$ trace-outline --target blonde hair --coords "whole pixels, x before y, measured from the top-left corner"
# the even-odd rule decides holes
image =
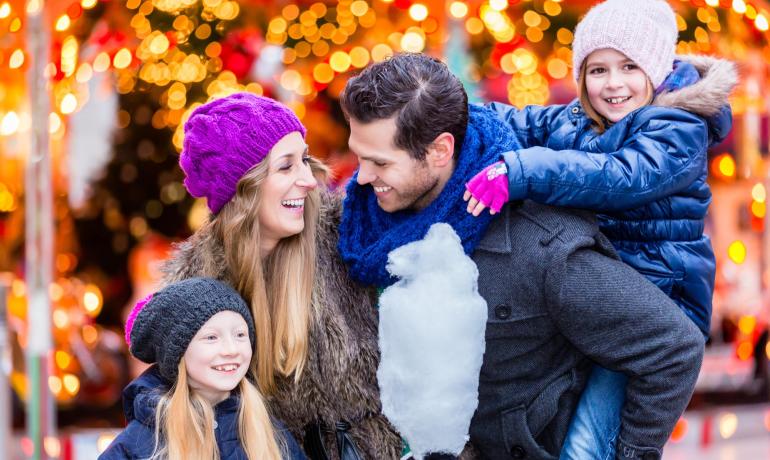
[[[579,101],[587,115],[594,123],[594,128],[598,133],[602,133],[609,127],[610,123],[601,115],[597,112],[590,102],[586,86],[586,73],[588,58],[587,56],[582,63],[579,71],[577,88]],[[647,87],[648,93],[647,102],[643,105],[648,105],[653,101],[654,91],[651,80],[647,76]]]
[[[214,428],[215,414],[210,402],[189,387],[187,373],[184,360],[180,360],[177,381],[160,399],[155,412],[155,448],[150,460],[220,460],[220,454],[216,442]],[[247,378],[243,378],[239,384],[240,396],[238,415],[239,440],[249,460],[280,460],[286,448],[285,440],[277,440],[265,403],[258,390]]]
[[[275,375],[300,377],[307,358],[312,291],[315,274],[316,254],[316,231],[321,198],[317,190],[309,191],[304,203],[304,228],[302,232],[280,240],[269,256],[262,260],[260,249],[260,228],[258,214],[261,203],[260,187],[268,174],[268,160],[263,160],[240,179],[235,197],[228,202],[212,222],[214,235],[223,244],[229,272],[236,289],[251,306],[256,332],[255,358],[252,370],[263,394],[272,394],[275,389]],[[310,169],[320,182],[325,181],[327,172],[322,163],[311,158]]]

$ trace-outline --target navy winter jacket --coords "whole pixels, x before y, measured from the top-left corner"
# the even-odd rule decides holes
[[[123,392],[123,403],[127,426],[116,438],[99,458],[99,460],[137,459],[148,459],[155,449],[155,409],[161,396],[168,388],[168,383],[160,376],[156,366],[152,366],[127,386]],[[239,401],[237,396],[232,396],[215,406],[216,427],[215,434],[221,460],[248,460],[238,437],[237,417]],[[283,425],[274,421],[275,431],[284,437],[287,451],[283,458],[293,460],[307,460],[295,440]]]
[[[675,301],[707,337],[709,332],[715,269],[715,259],[709,238],[704,234],[704,219],[712,197],[707,181],[707,149],[723,140],[732,127],[732,114],[726,99],[738,79],[734,67],[730,62],[702,56],[688,56],[679,58],[694,65],[702,78],[692,85],[657,97],[654,102],[631,113],[599,135],[577,99],[568,105],[530,106],[522,110],[498,103],[489,104],[499,116],[511,124],[524,148],[503,155],[508,167],[510,200],[528,199],[552,205],[588,209],[600,212],[598,218],[602,232],[610,239],[623,260],[654,283]]]

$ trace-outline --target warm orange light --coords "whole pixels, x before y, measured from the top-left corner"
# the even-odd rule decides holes
[[[132,55],[130,51],[126,48],[121,48],[116,54],[113,59],[113,65],[118,69],[122,69],[127,68],[131,64],[132,60]]]
[[[86,291],[83,296],[83,304],[86,310],[90,316],[94,317],[98,316],[98,315],[101,310],[103,300],[101,292],[98,287],[92,284],[86,285]]]
[[[50,376],[48,380],[49,388],[52,392],[56,395],[60,394],[62,390],[62,382],[60,378],[56,376]]]
[[[747,251],[744,243],[739,240],[735,240],[728,248],[728,256],[734,263],[738,264],[742,264],[745,260]]]
[[[547,70],[549,74],[552,78],[559,79],[565,78],[569,72],[568,65],[566,62],[558,58],[554,58],[549,60],[547,66]]]
[[[65,14],[65,15],[60,16],[57,20],[55,26],[55,30],[59,31],[63,31],[67,30],[70,26],[71,22],[69,16]]]
[[[735,176],[736,168],[735,162],[731,155],[727,153],[723,153],[714,158],[711,164],[711,173],[722,178],[731,178]]]
[[[329,64],[334,71],[340,73],[347,71],[352,64],[352,60],[349,54],[348,54],[343,51],[336,51],[331,55],[330,59]]]
[[[318,83],[326,84],[332,81],[335,75],[334,71],[330,65],[326,63],[320,63],[314,67],[313,72],[313,77]]]
[[[508,0],[490,0],[489,2],[489,6],[493,9],[497,11],[501,11],[505,10],[508,6]]]
[[[770,27],[769,23],[768,25],[768,19],[761,13],[756,16],[755,21],[755,27],[759,30],[763,32],[767,31]]]
[[[55,354],[55,361],[57,365],[60,369],[67,369],[72,361],[72,356],[65,351],[61,350],[57,350]]]
[[[749,335],[753,333],[755,329],[756,325],[756,317],[752,315],[746,315],[748,316],[743,316],[739,319],[738,326],[740,331],[745,335]]]
[[[738,346],[736,353],[739,359],[743,361],[749,360],[753,355],[753,347],[750,341],[742,341]]]
[[[92,345],[97,341],[98,337],[98,330],[94,326],[90,325],[85,325],[82,329],[82,333],[83,339],[87,344]]]
[[[468,6],[464,2],[458,1],[453,1],[449,8],[450,14],[454,17],[458,19],[464,18],[468,13]]]
[[[80,382],[76,375],[70,374],[65,374],[63,378],[63,385],[66,390],[70,395],[74,396],[79,391],[80,387]]]
[[[753,201],[751,205],[751,211],[754,216],[758,218],[764,218],[766,214],[766,203],[764,202]]]
[[[350,10],[353,15],[359,17],[363,16],[369,11],[369,7],[366,1],[362,0],[357,0],[350,4]]]
[[[68,92],[62,99],[60,106],[60,110],[62,114],[69,114],[73,113],[76,109],[78,105],[78,101],[74,94]]]
[[[425,5],[418,3],[414,3],[409,9],[409,14],[412,19],[416,21],[422,21],[426,19],[428,15],[428,9]]]
[[[685,436],[688,430],[688,423],[686,419],[682,416],[677,422],[671,435],[670,440],[674,442],[681,441]]]
[[[723,439],[728,439],[734,435],[737,429],[738,425],[738,420],[736,415],[732,413],[728,413],[723,415],[720,419],[719,424],[719,432]]]
[[[11,55],[9,62],[9,67],[12,69],[20,68],[23,64],[25,59],[24,52],[20,49],[16,49]]]
[[[473,35],[477,35],[484,31],[484,24],[481,19],[475,17],[471,17],[465,22],[465,27],[468,32]]]

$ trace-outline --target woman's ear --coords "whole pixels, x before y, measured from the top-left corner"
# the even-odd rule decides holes
[[[447,132],[445,132],[438,135],[430,145],[427,153],[426,160],[430,162],[433,166],[442,168],[451,165],[454,152],[455,141],[453,135]]]

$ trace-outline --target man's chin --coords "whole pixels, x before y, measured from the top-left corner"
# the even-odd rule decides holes
[[[378,197],[377,202],[378,206],[385,212],[390,213],[396,212],[402,209],[392,203],[385,202],[381,201]]]

